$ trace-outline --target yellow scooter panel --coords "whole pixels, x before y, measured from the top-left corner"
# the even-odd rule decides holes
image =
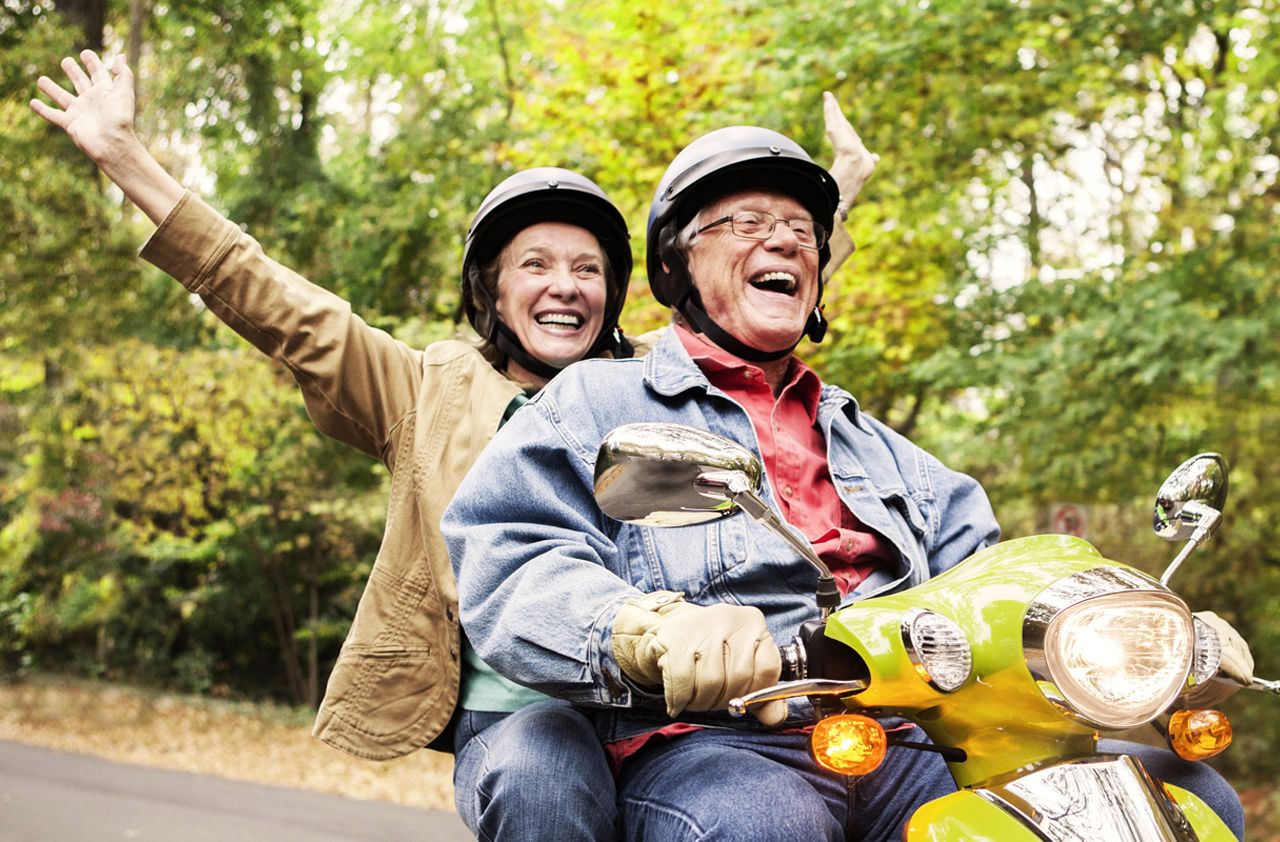
[[[1165,789],[1182,810],[1187,819],[1195,829],[1201,842],[1235,842],[1236,838],[1220,817],[1197,796],[1191,792],[1170,784],[1164,784]]]
[[[924,805],[913,814],[904,833],[904,842],[959,842],[966,839],[975,842],[1015,842],[1019,840],[1040,840],[1037,835],[1008,813],[974,793],[962,790],[934,800]]]

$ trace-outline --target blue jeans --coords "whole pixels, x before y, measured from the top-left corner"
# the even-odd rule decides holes
[[[588,718],[567,703],[548,699],[510,714],[462,710],[455,735],[455,804],[462,820],[479,840],[506,842],[553,838],[559,840],[617,840],[616,786],[598,737]]]
[[[797,840],[901,840],[904,825],[918,805],[951,792],[956,788],[943,760],[935,753],[891,747],[883,764],[869,776],[853,778],[824,771],[810,758],[808,734],[744,732],[724,729],[707,729],[647,745],[625,762],[618,785],[622,820],[627,840],[748,840],[790,842]],[[918,729],[908,733],[911,740],[928,740]]]
[[[1137,757],[1153,777],[1194,793],[1224,821],[1238,839],[1244,840],[1244,813],[1240,799],[1228,782],[1214,769],[1204,764],[1184,761],[1169,750],[1120,740],[1104,739],[1099,741],[1098,749],[1100,753],[1127,754]]]
[[[798,840],[900,840],[907,821],[918,806],[957,789],[945,764],[936,753],[891,747],[883,765],[870,775],[856,779],[825,772],[810,758],[806,734],[769,734],[707,729],[648,745],[625,763],[618,785],[621,815],[626,840]],[[1195,793],[1222,817],[1238,838],[1243,839],[1243,813],[1239,800],[1227,782],[1211,767],[1182,761],[1169,751],[1117,740],[1102,740],[1100,752],[1135,754],[1154,776]],[[917,730],[908,737],[920,741],[928,740]]]

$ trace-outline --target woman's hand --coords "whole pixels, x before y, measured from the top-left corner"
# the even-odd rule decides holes
[[[839,187],[841,200],[842,215],[847,215],[848,210],[875,169],[880,159],[879,155],[870,153],[830,92],[824,92],[824,119],[827,136],[833,148],[834,158],[829,171]]]
[[[110,72],[94,52],[85,49],[80,55],[84,68],[71,57],[64,58],[61,64],[75,91],[74,95],[46,76],[39,76],[37,86],[55,105],[51,106],[38,99],[31,100],[30,107],[42,118],[65,131],[81,151],[88,157],[158,226],[183,197],[184,189],[152,157],[134,134],[135,96],[133,75],[123,56],[117,56]]]
[[[85,49],[80,55],[84,68],[71,57],[64,58],[61,64],[75,91],[74,95],[46,76],[39,76],[36,87],[52,100],[56,107],[52,107],[35,98],[30,103],[33,110],[46,121],[64,130],[82,152],[100,166],[119,158],[131,143],[138,143],[132,129],[135,110],[134,77],[122,54],[116,57],[110,72],[94,52]]]

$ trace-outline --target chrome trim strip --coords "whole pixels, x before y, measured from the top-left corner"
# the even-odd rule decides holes
[[[975,793],[1009,813],[1047,842],[1076,842],[1083,840],[1113,842],[1198,842],[1198,835],[1180,809],[1135,758],[1122,755],[1103,755],[1057,763],[1000,783],[974,789]]]

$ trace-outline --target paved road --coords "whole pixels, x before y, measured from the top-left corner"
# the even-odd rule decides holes
[[[0,741],[0,842],[96,842],[100,840],[182,840],[186,842],[336,842],[417,840],[421,842],[466,842],[472,838],[454,814],[235,781],[131,765]]]

